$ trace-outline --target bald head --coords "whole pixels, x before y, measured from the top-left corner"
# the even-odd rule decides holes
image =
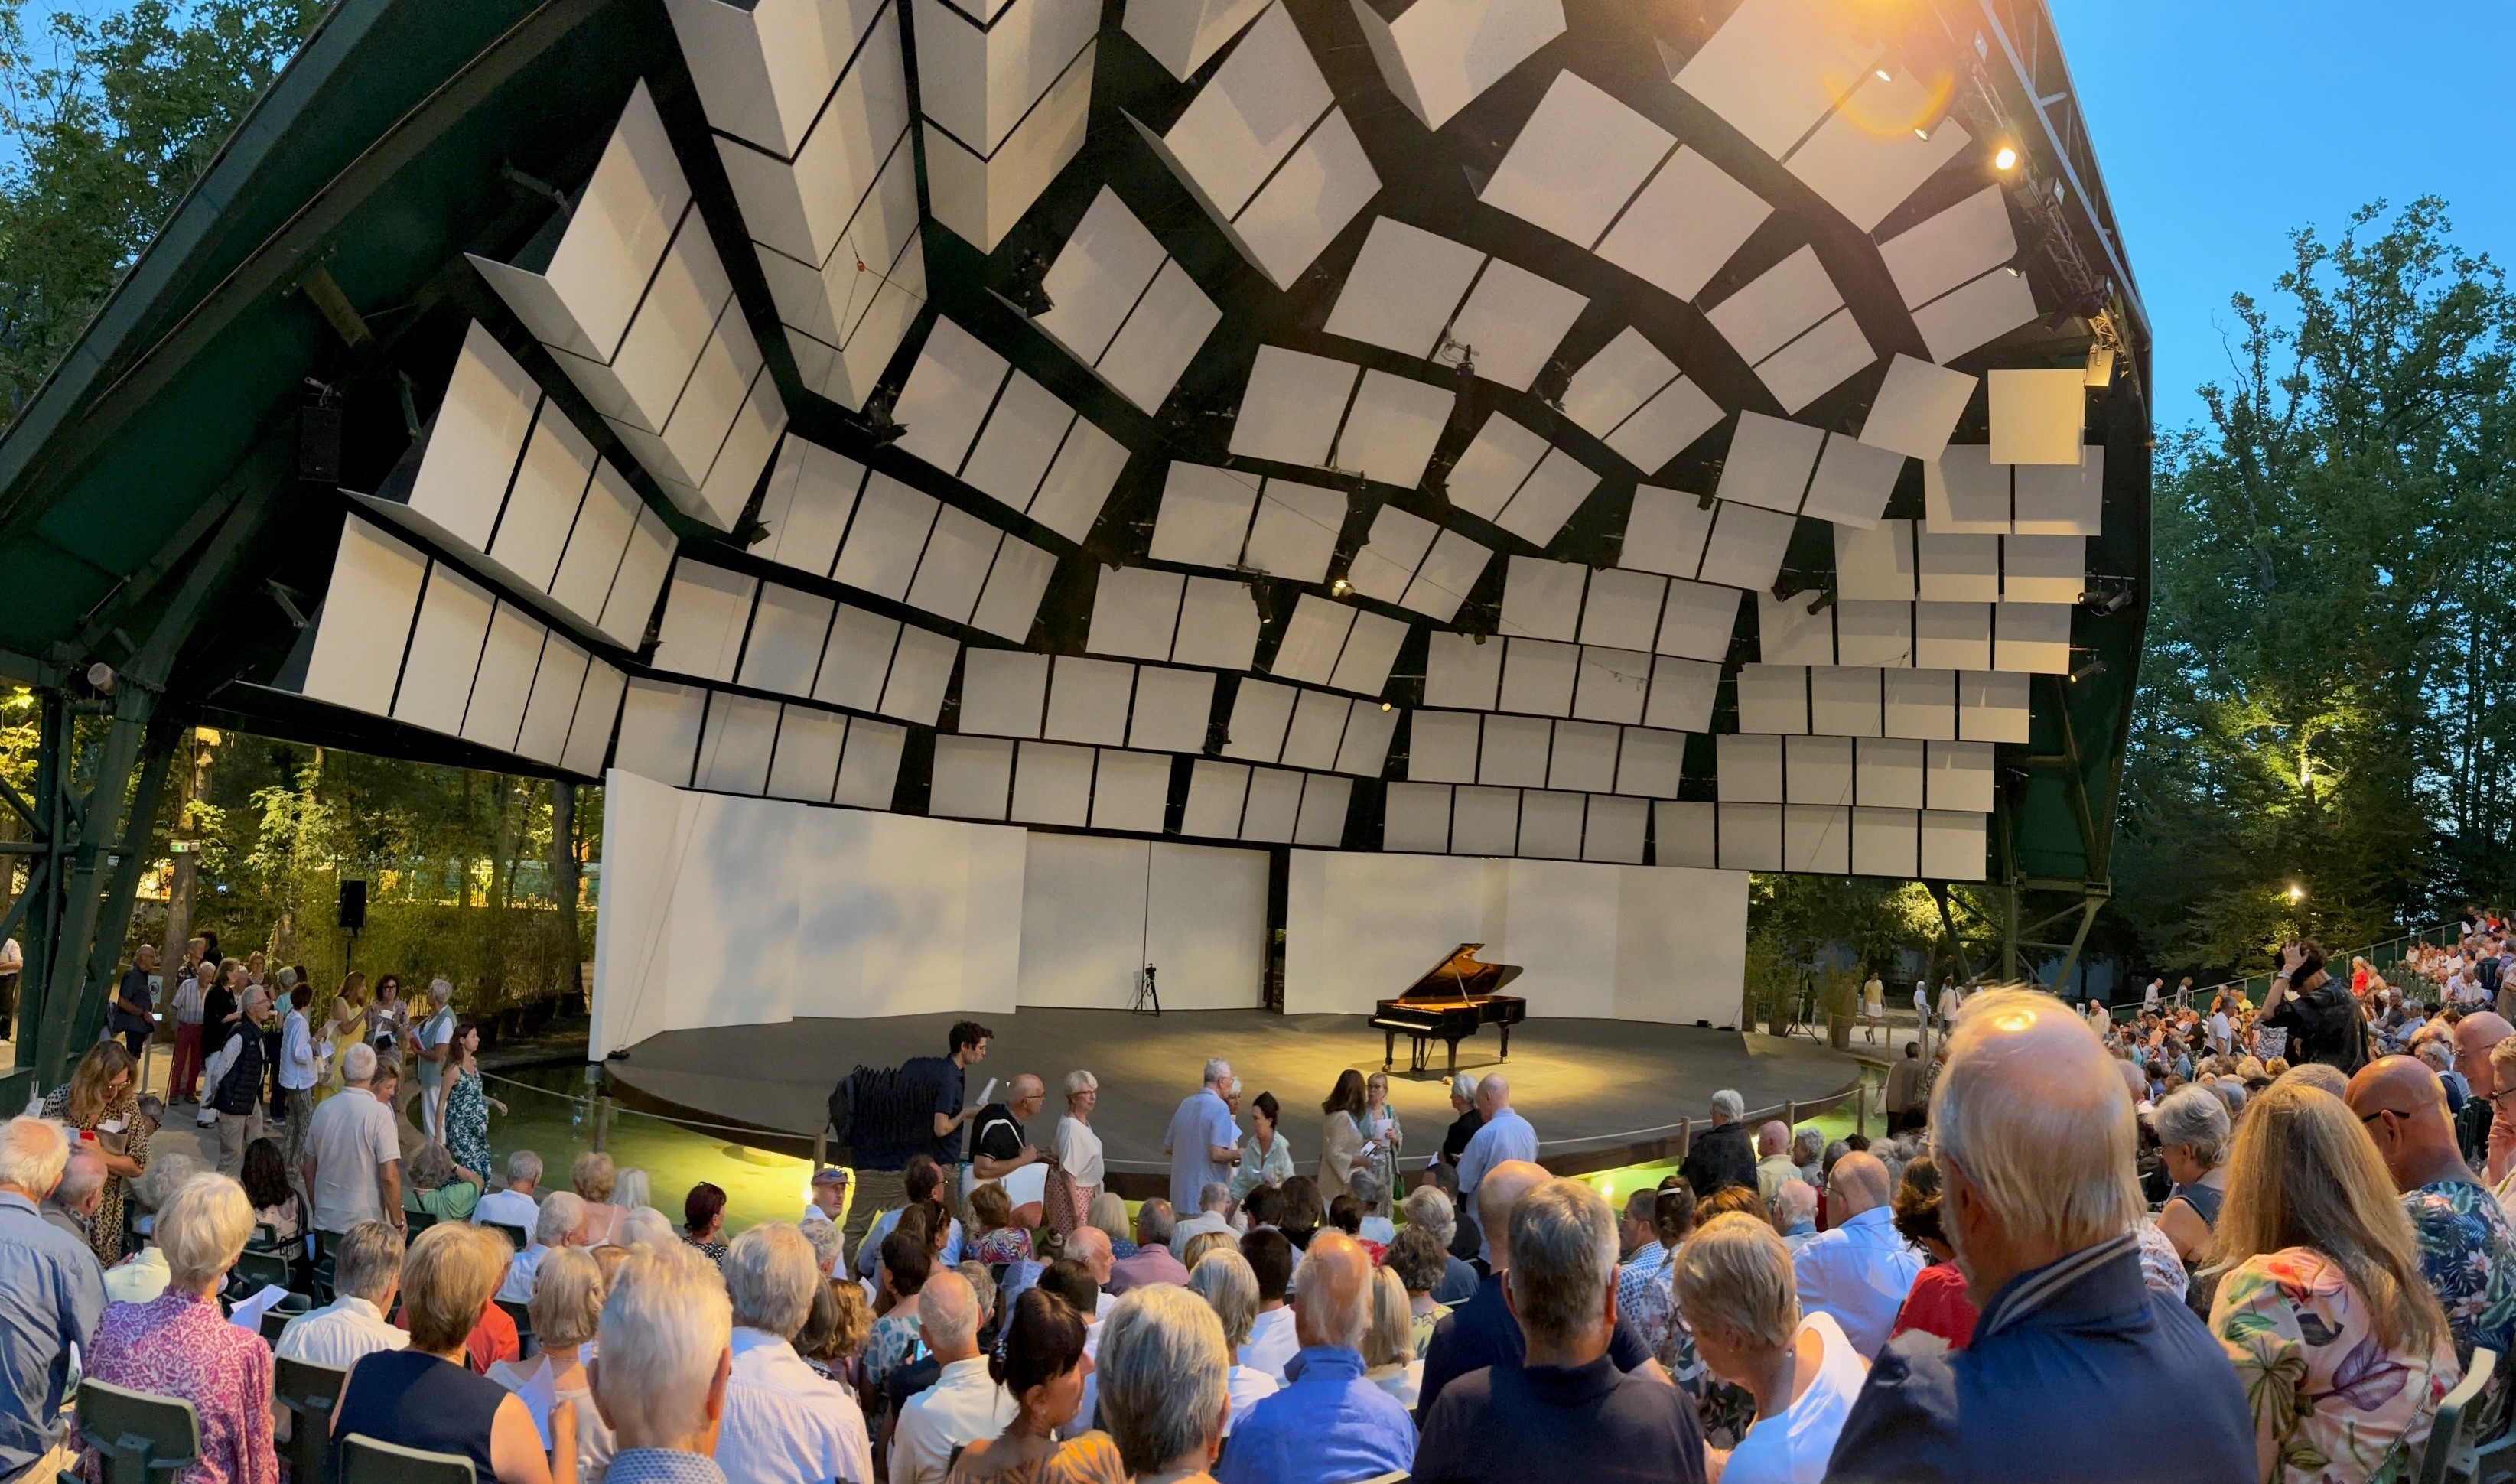
[[[1770,1157],[1785,1153],[1789,1145],[1790,1131],[1787,1124],[1779,1121],[1769,1121],[1760,1126],[1757,1133],[1757,1152],[1760,1157]]]
[[[1498,1269],[1508,1265],[1507,1237],[1512,1210],[1529,1191],[1552,1178],[1545,1169],[1531,1162],[1508,1161],[1495,1166],[1484,1176],[1477,1188],[1477,1217],[1489,1264]]]
[[[2465,1078],[2475,1095],[2487,1099],[2495,1095],[2495,1078],[2491,1067],[2490,1054],[2493,1048],[2516,1032],[2504,1018],[2493,1012],[2484,1011],[2462,1017],[2454,1028],[2454,1066]]]
[[[1009,1106],[1017,1118],[1027,1119],[1038,1111],[1044,1100],[1045,1089],[1043,1081],[1035,1074],[1022,1073],[1014,1078],[1009,1090]]]
[[[2442,1083],[2427,1066],[2412,1056],[2388,1055],[2370,1063],[2349,1079],[2344,1099],[2375,1144],[2398,1190],[2407,1191],[2430,1182],[2443,1169],[2450,1177],[2464,1173]]]
[[[1314,1237],[1292,1276],[1290,1296],[1295,1315],[1297,1340],[1304,1348],[1322,1345],[1359,1350],[1369,1317],[1373,1264],[1368,1253],[1353,1238],[1332,1229]]]
[[[74,1147],[51,1199],[59,1206],[83,1217],[91,1215],[99,1203],[107,1171],[101,1158],[84,1145]]]
[[[1891,1185],[1884,1163],[1867,1152],[1852,1152],[1839,1159],[1826,1178],[1829,1203],[1829,1225],[1838,1225],[1854,1216],[1887,1204],[1891,1194]]]
[[[1109,1235],[1095,1227],[1083,1226],[1067,1238],[1068,1255],[1081,1261],[1091,1272],[1097,1285],[1106,1286],[1111,1279],[1114,1258],[1112,1246]]]
[[[1478,1109],[1484,1117],[1489,1119],[1497,1112],[1509,1106],[1510,1088],[1507,1080],[1498,1073],[1488,1075],[1479,1082],[1475,1101]]]

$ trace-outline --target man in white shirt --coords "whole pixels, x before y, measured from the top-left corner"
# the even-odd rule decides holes
[[[387,1321],[396,1295],[404,1247],[397,1231],[379,1221],[363,1221],[343,1237],[334,1258],[334,1302],[288,1321],[273,1352],[277,1356],[344,1370],[368,1353],[406,1348],[409,1335]]]
[[[317,1077],[315,1053],[306,1011],[314,996],[311,985],[292,983],[288,988],[282,1031],[277,1081],[285,1105],[284,1118],[283,1158],[290,1166],[302,1161],[314,1106],[313,1092]],[[294,970],[283,970],[281,978],[294,981]]]
[[[721,1266],[733,1311],[732,1368],[715,1456],[727,1478],[768,1484],[875,1483],[866,1424],[857,1402],[841,1386],[810,1370],[790,1344],[811,1315],[815,1288],[822,1281],[813,1249],[796,1226],[768,1222],[736,1237]]]
[[[1927,1028],[1931,1021],[1931,1005],[1926,982],[1917,979],[1914,986],[1913,1000],[1918,1025]]]
[[[372,1046],[362,1044],[350,1047],[343,1059],[344,1090],[316,1109],[309,1126],[301,1167],[316,1230],[346,1234],[361,1221],[382,1220],[399,1230],[405,1225],[401,1209],[400,1149],[391,1103],[394,1086],[372,1087],[378,1061]]]
[[[1173,1226],[1169,1244],[1174,1256],[1185,1260],[1186,1246],[1196,1237],[1210,1232],[1237,1236],[1228,1215],[1233,1204],[1228,1184],[1211,1181],[1201,1189],[1197,1213],[1177,1222]]]
[[[1475,1103],[1484,1120],[1460,1157],[1457,1172],[1461,1209],[1475,1212],[1477,1187],[1487,1173],[1504,1162],[1536,1162],[1539,1144],[1532,1126],[1511,1107],[1508,1080],[1497,1073],[1487,1075],[1479,1083]],[[1490,1249],[1481,1233],[1481,1249],[1490,1261]]]
[[[2208,1023],[2208,1035],[2211,1045],[2218,1054],[2225,1056],[2229,1052],[2232,1036],[2232,1029],[2223,1004],[2214,1004]]]
[[[889,1484],[940,1484],[948,1474],[954,1451],[978,1440],[997,1438],[1016,1414],[1016,1401],[988,1376],[986,1359],[976,1344],[979,1316],[976,1296],[967,1281],[948,1270],[932,1276],[919,1293],[919,1323],[924,1341],[942,1368],[937,1383],[911,1398],[903,1405],[890,1449]]]
[[[829,1227],[834,1236],[843,1236],[843,1226],[849,1206],[853,1177],[851,1171],[838,1166],[825,1166],[816,1171],[811,1182],[811,1200],[799,1219],[800,1224],[818,1224]],[[844,1242],[840,1241],[837,1248],[838,1257],[828,1270],[836,1273],[844,1262]]]
[[[1092,1277],[1097,1289],[1096,1317],[1106,1317],[1116,1298],[1107,1291],[1115,1270],[1114,1249],[1110,1237],[1099,1229],[1087,1226],[1078,1229],[1067,1239],[1067,1254],[1083,1264]]]
[[[539,1208],[535,1193],[545,1166],[538,1155],[527,1149],[520,1149],[510,1154],[505,1166],[506,1188],[483,1196],[476,1206],[471,1219],[475,1224],[491,1223],[521,1228],[529,1238],[537,1226]]]
[[[2162,977],[2157,977],[2152,980],[2144,991],[2143,1009],[2144,1014],[2155,1014],[2160,1005],[2163,990]]]
[[[1883,1163],[1866,1152],[1854,1152],[1839,1159],[1827,1179],[1829,1229],[1812,1238],[1794,1255],[1795,1283],[1803,1311],[1830,1313],[1865,1360],[1873,1359],[1886,1341],[1900,1308],[1924,1263],[1922,1256],[1891,1225],[1889,1179]]]
[[[531,1229],[531,1244],[510,1262],[507,1275],[496,1296],[503,1301],[525,1302],[529,1300],[540,1261],[552,1249],[566,1246],[585,1246],[587,1206],[583,1199],[572,1192],[557,1192],[543,1200]]]

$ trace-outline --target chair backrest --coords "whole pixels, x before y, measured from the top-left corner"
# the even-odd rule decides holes
[[[241,1282],[246,1295],[258,1292],[266,1285],[287,1288],[292,1276],[288,1259],[284,1254],[255,1251],[248,1249],[239,1254],[231,1269],[231,1282]]]
[[[527,1303],[498,1298],[495,1303],[509,1317],[516,1327],[520,1341],[530,1337],[532,1332]]]
[[[480,1223],[496,1231],[507,1238],[516,1251],[523,1252],[530,1244],[530,1234],[522,1226],[496,1222]]]
[[[2468,1417],[2494,1374],[2498,1357],[2495,1351],[2476,1346],[2462,1380],[2449,1393],[2436,1410],[2428,1439],[2421,1449],[2411,1476],[2416,1484],[2445,1484],[2451,1461],[2458,1450]]]
[[[291,1434],[283,1450],[290,1463],[292,1479],[301,1484],[318,1484],[325,1478],[331,1446],[330,1420],[347,1379],[347,1371],[294,1358],[275,1359],[274,1403],[293,1416]]]
[[[471,1459],[437,1453],[382,1442],[361,1434],[353,1434],[343,1441],[340,1484],[480,1484]]]
[[[433,1213],[421,1210],[405,1210],[407,1239],[414,1239],[430,1227],[438,1223],[439,1217]]]
[[[79,1434],[102,1457],[101,1484],[161,1484],[198,1458],[201,1448],[198,1416],[189,1401],[133,1390],[89,1378],[82,1380],[76,1401]]]

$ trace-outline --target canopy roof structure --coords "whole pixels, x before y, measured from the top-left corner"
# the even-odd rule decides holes
[[[2013,974],[2023,894],[2060,893],[2081,935],[2101,900],[2145,609],[2149,526],[2148,326],[2046,13],[2031,0],[1724,0],[1644,8],[1592,0],[342,0],[254,109],[0,446],[0,671],[45,692],[47,745],[29,825],[27,1026],[46,1081],[98,1019],[173,740],[196,722],[429,761],[594,782],[614,766],[689,787],[1141,835],[1984,881],[2007,892]],[[113,718],[88,760],[64,742],[82,710]]]

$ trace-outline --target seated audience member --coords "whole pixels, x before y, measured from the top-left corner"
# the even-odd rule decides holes
[[[93,1256],[93,1228],[102,1205],[109,1172],[99,1155],[82,1148],[74,1148],[52,1194],[38,1204],[39,1218],[89,1245]]]
[[[1794,1166],[1796,1178],[1808,1184],[1813,1192],[1822,1179],[1821,1163],[1826,1141],[1822,1131],[1813,1126],[1804,1125],[1793,1134],[1790,1152]]]
[[[587,1206],[581,1198],[569,1192],[557,1192],[545,1198],[536,1214],[531,1243],[523,1252],[515,1254],[496,1298],[509,1302],[529,1302],[538,1264],[549,1251],[564,1247],[589,1247],[585,1234]]]
[[[2444,1309],[2460,1363],[2467,1363],[2476,1344],[2505,1357],[2516,1344],[2516,1238],[2497,1200],[2476,1179],[2458,1152],[2440,1082],[2427,1067],[2411,1057],[2389,1056],[2369,1064],[2351,1079],[2349,1106],[2370,1134],[2412,1225],[2422,1275]]]
[[[2202,1088],[2187,1087],[2158,1103],[2150,1121],[2160,1142],[2160,1159],[2172,1183],[2157,1221],[2189,1271],[2209,1242],[2228,1179],[2225,1166],[2232,1122],[2223,1101]]]
[[[1873,1154],[1848,1154],[1827,1177],[1828,1229],[1812,1238],[1793,1257],[1799,1300],[1805,1310],[1831,1314],[1866,1361],[1885,1343],[1899,1308],[1925,1262],[1895,1229],[1889,1202],[1892,1191],[1885,1166]]]
[[[841,1277],[838,1270],[844,1252],[843,1238],[838,1224],[825,1220],[817,1221],[807,1219],[799,1221],[798,1226],[815,1252],[817,1262],[825,1278]]]
[[[813,1311],[794,1342],[798,1353],[815,1373],[839,1384],[862,1405],[861,1356],[875,1318],[860,1287],[854,1280],[838,1279],[822,1281],[816,1293]],[[804,1229],[809,1237],[814,1224],[806,1223]]]
[[[963,1261],[955,1270],[972,1288],[976,1298],[980,1342],[983,1350],[992,1351],[997,1335],[999,1291],[986,1265],[974,1259]]]
[[[1464,1302],[1475,1293],[1480,1279],[1474,1267],[1455,1253],[1454,1243],[1457,1236],[1457,1211],[1449,1197],[1435,1187],[1423,1186],[1408,1194],[1401,1206],[1408,1225],[1426,1227],[1443,1247],[1446,1257],[1441,1281],[1431,1290],[1434,1300],[1447,1306]]]
[[[1293,1275],[1293,1306],[1300,1349],[1284,1366],[1284,1385],[1256,1404],[1237,1424],[1218,1478],[1225,1484],[1287,1484],[1291,1481],[1364,1479],[1408,1469],[1415,1456],[1415,1432],[1405,1406],[1366,1378],[1362,1346],[1371,1319],[1374,1268],[1360,1243],[1340,1232],[1323,1232],[1314,1239]]]
[[[2122,1083],[2086,1023],[2051,996],[2020,989],[1984,991],[1950,1035],[1928,1111],[1945,1230],[1980,1314],[1966,1350],[1950,1352],[1937,1336],[1902,1336],[1879,1352],[1829,1461],[1829,1478],[1993,1481],[2017,1478],[2022,1459],[2053,1484],[2121,1480],[2129,1449],[2155,1436],[2160,1417],[2175,1419],[2173,1478],[2230,1484],[2267,1477],[2253,1450],[2246,1393],[2208,1335],[2183,1308],[2145,1286],[2132,1227],[2144,1208],[2134,1175],[2135,1113]]]
[[[1789,1126],[1777,1119],[1766,1123],[1756,1131],[1756,1149],[1755,1181],[1760,1197],[1770,1207],[1782,1184],[1799,1176],[1798,1164],[1792,1157]]]
[[[409,1185],[403,1196],[405,1211],[423,1212],[440,1220],[461,1221],[469,1219],[481,1197],[482,1188],[459,1169],[443,1144],[428,1143],[417,1149],[408,1160]]]
[[[2393,1119],[2362,1114],[2312,1088],[2286,1084],[2272,1087],[2238,1127],[2210,1259],[2227,1267],[2209,1320],[2251,1403],[2258,1465],[2267,1472],[2314,1452],[2321,1471],[2335,1478],[2399,1478],[2427,1438],[2436,1404],[2462,1375],[2446,1315],[2420,1270],[2416,1235],[2364,1124]],[[2372,1102],[2384,1089],[2380,1080],[2360,1089]]]
[[[104,1271],[102,1282],[107,1303],[147,1303],[163,1293],[169,1281],[168,1257],[151,1236],[140,1252]],[[130,1192],[145,1211],[140,1223],[144,1231],[153,1230],[154,1217],[189,1181],[212,1171],[200,1161],[179,1153],[155,1154],[147,1170]]]
[[[585,1204],[583,1246],[594,1247],[619,1244],[620,1227],[628,1208],[611,1203],[618,1184],[618,1172],[608,1153],[589,1151],[577,1155],[571,1165],[570,1179],[572,1190]]]
[[[273,1371],[272,1353],[257,1332],[229,1324],[216,1295],[253,1230],[253,1210],[239,1183],[222,1174],[199,1174],[187,1181],[157,1211],[151,1239],[167,1262],[168,1284],[158,1296],[145,1303],[108,1305],[84,1352],[86,1378],[189,1402],[197,1417],[201,1453],[189,1477],[266,1482],[276,1477],[272,1393]],[[103,1478],[101,1459],[87,1464],[92,1477]]]
[[[1306,1175],[1297,1175],[1285,1181],[1280,1189],[1285,1207],[1279,1226],[1297,1251],[1303,1251],[1324,1222],[1325,1210],[1320,1187],[1316,1179]]]
[[[1109,1292],[1117,1259],[1107,1234],[1095,1227],[1084,1227],[1073,1233],[1068,1242],[1068,1255],[1087,1269],[1101,1292],[1094,1307],[1095,1317],[1105,1316],[1116,1298]]]
[[[372,1352],[353,1368],[332,1418],[335,1477],[342,1466],[340,1441],[355,1433],[388,1443],[467,1458],[480,1478],[507,1484],[544,1484],[574,1479],[577,1432],[572,1404],[562,1400],[550,1413],[553,1449],[545,1456],[532,1415],[521,1398],[466,1367],[467,1343],[508,1262],[510,1251],[503,1237],[465,1224],[440,1223],[412,1240],[403,1267],[403,1309],[411,1330],[408,1349]]]
[[[1978,1317],[1941,1223],[1941,1191],[1936,1163],[1925,1154],[1907,1164],[1892,1208],[1895,1230],[1929,1256],[1930,1262],[1917,1275],[1895,1319],[1889,1337],[1914,1330],[1940,1336],[1951,1349],[1964,1349]]]
[[[618,1245],[633,1248],[643,1245],[672,1244],[680,1242],[680,1235],[664,1213],[649,1205],[626,1208],[616,1240]]]
[[[1131,1293],[1114,1307],[1106,1324],[1097,1365],[1100,1413],[1128,1479],[1172,1484],[1214,1484],[1209,1470],[1217,1454],[1229,1409],[1226,1380],[1230,1358],[1212,1308],[1184,1289],[1156,1284]]]
[[[586,1368],[595,1402],[616,1447],[603,1484],[727,1484],[714,1458],[731,1365],[729,1304],[717,1272],[693,1251],[676,1247],[627,1255],[608,1291],[599,1330],[599,1356]]]
[[[1241,1240],[1240,1252],[1251,1268],[1258,1294],[1257,1312],[1247,1338],[1237,1346],[1237,1362],[1258,1371],[1279,1385],[1284,1379],[1285,1367],[1299,1348],[1293,1315],[1284,1302],[1296,1257],[1290,1243],[1280,1231],[1261,1228]]]
[[[1744,1388],[1753,1399],[1756,1420],[1724,1458],[1715,1456],[1724,1484],[1787,1484],[1824,1477],[1828,1456],[1868,1370],[1830,1314],[1801,1314],[1789,1251],[1770,1226],[1732,1213],[1715,1219],[1698,1232],[1677,1260],[1674,1278],[1677,1304],[1686,1317],[1701,1359],[1713,1376]]]
[[[1221,1182],[1209,1182],[1200,1189],[1198,1212],[1176,1221],[1172,1228],[1171,1245],[1174,1255],[1180,1257],[1185,1267],[1194,1267],[1187,1257],[1187,1244],[1199,1236],[1211,1234],[1228,1235],[1236,1239],[1238,1235],[1230,1218],[1234,1202],[1229,1185]]]
[[[1622,1372],[1609,1356],[1614,1335],[1617,1240],[1614,1218],[1604,1199],[1581,1181],[1541,1178],[1526,1185],[1511,1203],[1506,1223],[1487,1225],[1490,1249],[1505,1261],[1511,1314],[1523,1336],[1522,1358],[1456,1377],[1424,1408],[1422,1447],[1413,1462],[1413,1478],[1426,1481],[1505,1481],[1598,1478],[1698,1484],[1705,1477],[1703,1438],[1691,1401],[1656,1375]],[[1485,1201],[1505,1166],[1480,1183],[1481,1218],[1500,1212]]]
[[[512,1152],[504,1165],[504,1188],[483,1195],[475,1208],[471,1218],[476,1224],[492,1223],[517,1227],[531,1236],[538,1213],[537,1188],[545,1167],[539,1155],[525,1148]]]
[[[1031,1234],[1014,1225],[1012,1201],[1001,1183],[989,1180],[975,1187],[969,1196],[971,1241],[969,1250],[973,1258],[986,1265],[1001,1265],[1032,1259]]]
[[[1640,1247],[1618,1270],[1615,1298],[1618,1316],[1652,1354],[1660,1354],[1672,1324],[1671,1263],[1677,1251],[1697,1227],[1697,1201],[1691,1188],[1682,1179],[1660,1189],[1636,1191],[1628,1203],[1628,1212],[1639,1210],[1643,1237]]]
[[[1047,1478],[1078,1484],[1126,1484],[1115,1444],[1103,1432],[1083,1430],[1061,1444],[1058,1437],[1076,1428],[1089,1362],[1083,1350],[1087,1326],[1071,1307],[1054,1295],[1034,1290],[1024,1294],[1008,1317],[1003,1350],[984,1363],[996,1393],[1012,1398],[1014,1412],[997,1436],[970,1441],[949,1474],[952,1484],[981,1484],[985,1481],[1028,1484]]]
[[[1795,1179],[1786,1182],[1779,1189],[1772,1205],[1772,1222],[1786,1247],[1794,1255],[1817,1235],[1816,1218],[1818,1201],[1815,1187],[1807,1181]]]
[[[729,1246],[724,1239],[724,1216],[728,1199],[725,1191],[715,1184],[703,1181],[693,1185],[686,1195],[682,1239],[714,1263],[723,1264]],[[826,1272],[826,1263],[818,1254],[815,1261]]]
[[[940,1165],[929,1155],[914,1155],[906,1161],[902,1177],[905,1199],[902,1207],[879,1213],[858,1246],[855,1267],[859,1278],[873,1279],[882,1243],[896,1227],[906,1209],[929,1202],[941,1204],[947,1180]],[[955,1264],[962,1259],[963,1230],[956,1218],[948,1223],[941,1256],[945,1265]]]
[[[1421,1364],[1415,1353],[1409,1296],[1402,1280],[1386,1264],[1375,1269],[1371,1279],[1370,1317],[1360,1347],[1364,1365],[1364,1378],[1386,1392],[1404,1408],[1411,1409],[1420,1384]]]
[[[1361,1166],[1349,1179],[1349,1196],[1359,1207],[1359,1225],[1354,1233],[1360,1240],[1383,1253],[1396,1235],[1395,1223],[1389,1216],[1380,1214],[1385,1194],[1381,1176],[1376,1168]]]
[[[1123,1199],[1113,1192],[1105,1190],[1092,1201],[1086,1211],[1085,1227],[1101,1231],[1108,1239],[1114,1258],[1122,1258],[1134,1255],[1135,1248]]]
[[[1499,1239],[1510,1230],[1511,1211],[1521,1197],[1551,1179],[1541,1167],[1527,1162],[1504,1161],[1483,1176],[1477,1192],[1480,1230],[1492,1236],[1489,1245],[1494,1271],[1483,1281],[1474,1295],[1438,1324],[1428,1345],[1416,1415],[1419,1424],[1428,1417],[1443,1388],[1454,1379],[1485,1367],[1516,1368],[1523,1363],[1524,1331],[1513,1317],[1502,1288],[1511,1258],[1509,1244]],[[1606,1352],[1618,1371],[1635,1371],[1654,1358],[1630,1326],[1617,1322]],[[1614,1284],[1611,1278],[1607,1302],[1613,1302]]]
[[[1083,1352],[1087,1361],[1097,1365],[1097,1350],[1102,1336],[1101,1304],[1114,1310],[1115,1302],[1094,1285],[1089,1270],[1076,1259],[1063,1258],[1049,1265],[1042,1273],[1036,1288],[1067,1302],[1087,1324]],[[1087,1367],[1077,1416],[1088,1420],[1096,1416],[1097,1399],[1092,1369]],[[1087,1312],[1087,1303],[1096,1306]]]
[[[1435,1327],[1450,1310],[1435,1299],[1432,1293],[1442,1278],[1447,1254],[1433,1232],[1411,1226],[1400,1232],[1385,1260],[1385,1266],[1399,1279],[1409,1309],[1409,1356],[1421,1361]]]
[[[976,1342],[980,1317],[975,1292],[957,1272],[944,1271],[930,1277],[919,1294],[919,1322],[925,1346],[941,1368],[936,1382],[905,1401],[890,1443],[889,1484],[943,1484],[956,1450],[977,1440],[996,1437],[1015,1417],[1016,1403],[990,1372],[990,1363]]]
[[[1182,1261],[1184,1267],[1193,1274],[1195,1267],[1203,1256],[1213,1251],[1238,1251],[1238,1239],[1235,1234],[1228,1232],[1205,1232],[1193,1239],[1188,1246]]]
[[[882,1293],[890,1299],[889,1306],[873,1324],[864,1354],[864,1373],[867,1385],[880,1389],[897,1369],[922,1358],[925,1352],[918,1323],[919,1294],[936,1268],[923,1232],[895,1230],[882,1241],[879,1267]]]
[[[1280,1230],[1284,1208],[1282,1191],[1277,1186],[1259,1186],[1241,1198],[1240,1213],[1247,1220],[1247,1230],[1269,1229]]]
[[[399,1284],[405,1246],[398,1232],[380,1221],[360,1222],[342,1238],[335,1252],[332,1282],[336,1296],[331,1303],[287,1321],[274,1347],[274,1356],[346,1370],[366,1353],[406,1348],[409,1335],[388,1321]]]
[[[591,1254],[581,1249],[559,1249],[546,1257],[536,1271],[533,1295],[526,1306],[537,1350],[531,1360],[500,1362],[489,1367],[487,1378],[511,1392],[524,1393],[546,1376],[550,1395],[573,1402],[580,1484],[600,1484],[616,1444],[592,1401],[583,1361],[585,1347],[594,1341],[606,1293],[601,1266]]]
[[[1258,1312],[1259,1286],[1247,1260],[1236,1250],[1222,1249],[1201,1257],[1193,1267],[1187,1289],[1208,1301],[1223,1328],[1225,1344],[1236,1356],[1246,1343]],[[1223,1430],[1227,1437],[1251,1407],[1279,1388],[1278,1378],[1236,1359],[1230,1369],[1227,1386],[1231,1408]]]
[[[275,1239],[293,1251],[305,1252],[312,1226],[311,1211],[304,1199],[291,1185],[279,1142],[270,1138],[259,1138],[246,1145],[238,1177],[245,1190],[257,1223],[270,1226]]]
[[[769,1223],[747,1230],[732,1244],[721,1269],[732,1308],[732,1369],[717,1444],[718,1463],[735,1479],[768,1484],[796,1484],[842,1479],[872,1483],[871,1452],[865,1420],[856,1399],[807,1366],[791,1344],[811,1314],[815,1292],[824,1285],[810,1244],[795,1225]]]
[[[106,1302],[98,1265],[83,1236],[64,1232],[41,1219],[37,1206],[56,1192],[71,1157],[72,1141],[58,1123],[21,1116],[0,1126],[0,1270],[8,1294],[8,1386],[0,1389],[0,1476],[49,1481],[71,1463],[67,1452],[55,1443],[53,1423],[66,1398],[72,1346],[87,1351]]]
[[[1112,1296],[1122,1295],[1133,1288],[1151,1283],[1167,1283],[1184,1286],[1189,1274],[1184,1264],[1174,1255],[1170,1245],[1174,1229],[1169,1202],[1158,1198],[1151,1198],[1140,1205],[1135,1232],[1136,1251],[1131,1257],[1114,1260],[1106,1288]]]

